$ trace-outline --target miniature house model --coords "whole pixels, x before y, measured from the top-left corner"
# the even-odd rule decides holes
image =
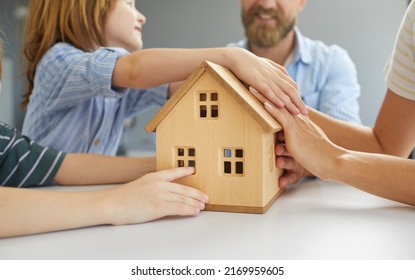
[[[178,182],[201,190],[209,195],[209,202],[206,206],[206,210],[235,212],[264,213],[272,204],[282,191],[278,187],[278,179],[282,171],[277,169],[275,163],[275,152],[276,134],[281,128],[278,122],[267,113],[263,106],[229,70],[221,66],[206,61],[197,68],[147,125],[145,129],[149,132],[156,132],[157,171],[175,167],[188,166],[195,166],[195,174],[178,180]]]

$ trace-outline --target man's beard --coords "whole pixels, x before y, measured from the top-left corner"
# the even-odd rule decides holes
[[[245,34],[249,42],[259,47],[264,48],[269,48],[275,46],[288,35],[288,34],[294,27],[296,23],[296,18],[289,20],[284,17],[281,12],[273,9],[265,9],[258,6],[254,6],[246,12],[246,15],[242,10],[242,16],[243,24],[245,28]],[[276,22],[276,24],[272,26],[267,24],[257,24],[255,21],[256,14],[261,14],[272,15]]]

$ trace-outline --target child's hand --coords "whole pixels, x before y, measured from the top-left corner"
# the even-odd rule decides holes
[[[110,207],[109,212],[111,224],[117,225],[122,224],[129,224],[145,222],[161,218],[165,216],[177,215],[182,216],[195,215],[205,208],[205,204],[208,200],[208,196],[199,190],[171,182],[182,177],[190,175],[194,173],[194,169],[190,167],[184,167],[182,168],[176,168],[148,174],[132,182],[110,190],[111,193],[109,197],[110,203]]]

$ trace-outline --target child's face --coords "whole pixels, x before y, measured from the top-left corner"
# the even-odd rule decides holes
[[[107,46],[110,47],[121,47],[126,49],[131,52],[135,51],[143,47],[142,34],[142,27],[145,23],[146,19],[135,7],[135,0],[118,0],[116,3],[115,8],[110,12],[106,23],[105,30]]]

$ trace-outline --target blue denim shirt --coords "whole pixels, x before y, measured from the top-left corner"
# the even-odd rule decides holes
[[[43,57],[37,67],[34,84],[23,126],[23,133],[41,145],[51,147],[69,153],[91,153],[111,155],[115,155],[121,138],[124,120],[131,117],[152,106],[161,106],[167,101],[167,85],[148,89],[113,88],[111,85],[112,75],[117,58],[128,53],[123,49],[117,49],[102,48],[94,52],[85,52],[65,43],[57,43]]]
[[[295,27],[296,41],[291,60],[285,66],[289,74],[297,84],[301,96],[305,104],[337,119],[360,124],[359,107],[358,98],[360,95],[360,86],[358,82],[355,66],[348,54],[345,50],[336,45],[328,46],[320,41],[314,40],[303,36],[297,28]],[[228,47],[239,47],[249,49],[247,40],[245,39],[235,43],[229,44]]]

